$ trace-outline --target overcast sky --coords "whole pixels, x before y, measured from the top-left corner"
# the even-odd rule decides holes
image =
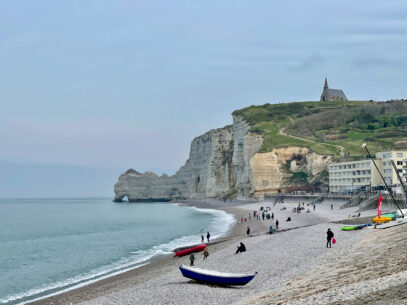
[[[145,1],[95,0],[61,1],[1,0],[0,8],[0,197],[14,196],[13,187],[3,187],[8,174],[24,168],[31,174],[42,167],[51,171],[49,175],[68,179],[69,188],[39,179],[28,179],[27,188],[17,187],[21,177],[7,183],[20,190],[20,196],[52,196],[46,192],[53,188],[53,196],[78,196],[111,195],[114,182],[119,174],[129,168],[173,174],[187,159],[191,140],[202,133],[231,123],[233,110],[256,104],[290,101],[318,100],[322,90],[324,77],[328,77],[330,87],[344,90],[349,99],[376,99],[407,98],[406,74],[407,42],[407,4],[403,1],[348,1],[288,1],[266,0],[201,1],[197,0]],[[91,188],[91,178],[75,173],[87,171],[104,180],[107,187]]]

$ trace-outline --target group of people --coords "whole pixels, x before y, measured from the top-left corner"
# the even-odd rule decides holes
[[[335,244],[334,234],[330,228],[328,228],[327,235],[327,245],[326,243],[327,248],[332,248],[332,240]],[[235,254],[246,252],[246,247],[244,243],[240,241],[240,245],[238,246]],[[263,210],[262,214],[261,219],[274,219],[274,212],[270,215],[269,213],[265,214]],[[194,252],[190,254],[190,266],[194,266],[195,258]],[[203,253],[203,260],[207,259],[209,255],[208,249],[206,248]],[[293,212],[300,212],[302,208],[299,202],[298,208],[294,208]],[[253,217],[259,219],[260,219],[260,215],[255,211],[253,211]],[[211,234],[207,231],[206,237],[209,244]],[[247,236],[250,236],[251,229],[247,225]],[[278,218],[275,223],[276,226],[276,230],[278,230],[279,224]],[[204,244],[204,235],[201,235],[201,240]],[[271,226],[270,228],[270,234],[274,230]],[[291,217],[287,217],[287,221],[291,221]],[[315,205],[313,201],[313,208],[315,211]],[[331,203],[331,209],[333,209],[333,205]],[[251,219],[251,214],[249,214],[249,219]],[[309,207],[307,211],[309,213]],[[304,202],[302,205],[304,206]],[[243,217],[241,220],[243,221]],[[246,217],[244,220],[246,221]]]
[[[190,266],[194,266],[195,257],[194,253],[191,253],[190,258],[189,256],[190,260]],[[209,252],[207,248],[206,248],[203,253],[203,260],[206,260],[208,258],[209,254]]]
[[[210,240],[210,236],[211,236],[209,232],[208,231],[206,235],[207,239],[208,244]],[[205,243],[204,242],[205,238],[204,240],[204,235],[201,235],[201,243]]]

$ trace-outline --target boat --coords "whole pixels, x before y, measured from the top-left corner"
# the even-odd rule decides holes
[[[381,217],[388,217],[392,219],[390,220],[393,220],[397,218],[398,217],[398,213],[396,212],[392,212],[394,213],[382,214]]]
[[[382,175],[380,173],[380,176],[386,188],[387,192],[390,196],[393,202],[398,209],[398,211],[390,214],[381,215],[381,208],[382,196],[379,197],[378,204],[378,216],[372,219],[376,223],[375,228],[379,227],[384,228],[390,227],[401,224],[407,222],[407,220],[405,217],[405,212],[400,207],[393,195],[393,191],[390,189]],[[400,175],[399,170],[396,165],[393,159],[390,159],[390,163],[391,163],[399,181],[404,190],[405,198],[407,198],[407,189]],[[365,142],[361,145],[366,151],[375,167],[379,171],[374,159],[370,153]],[[394,220],[391,224],[390,220]]]
[[[242,274],[226,273],[217,271],[209,270],[193,267],[189,267],[181,265],[179,268],[183,276],[191,279],[206,283],[220,285],[230,286],[239,285],[245,285],[251,281],[255,276],[257,272],[250,274]]]
[[[375,217],[371,220],[374,220],[372,221],[378,224],[382,223],[386,223],[392,220],[392,218],[390,217],[380,216],[382,217]]]
[[[174,257],[179,257],[184,256],[189,254],[203,251],[207,247],[206,244],[202,244],[200,245],[186,249],[179,251],[175,253]]]
[[[382,214],[379,218],[379,216],[372,218],[373,222],[378,223],[384,223],[388,222],[397,218],[398,216],[397,212],[393,213],[385,214]]]
[[[347,231],[363,229],[364,228],[373,225],[369,223],[368,224],[364,224],[349,226],[345,226],[340,229],[343,231]]]
[[[357,225],[353,226],[345,226],[340,229],[343,231],[358,230],[363,228],[366,226],[362,225]]]

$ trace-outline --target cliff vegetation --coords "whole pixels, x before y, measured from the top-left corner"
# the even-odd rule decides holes
[[[302,102],[279,104],[267,104],[260,106],[252,106],[238,110],[232,114],[242,116],[251,126],[251,132],[262,135],[265,140],[259,152],[267,152],[277,147],[301,146],[310,148],[317,153],[324,155],[332,155],[335,159],[344,154],[354,158],[360,158],[365,156],[365,152],[361,146],[365,141],[373,152],[389,149],[407,149],[407,101],[401,100],[384,102],[367,101],[329,102]]]

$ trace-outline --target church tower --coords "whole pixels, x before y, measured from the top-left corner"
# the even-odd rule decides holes
[[[328,86],[327,78],[325,78],[325,81],[322,94],[321,93],[320,101],[347,101],[347,99],[343,91],[338,89],[330,89]]]

